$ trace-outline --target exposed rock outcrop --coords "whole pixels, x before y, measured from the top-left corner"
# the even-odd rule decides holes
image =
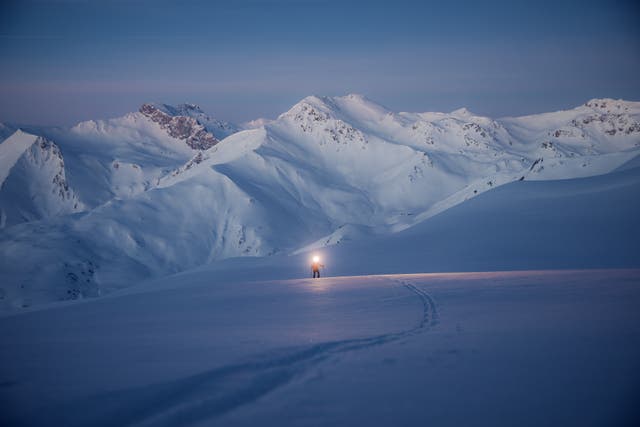
[[[159,124],[170,136],[183,141],[191,148],[195,150],[206,150],[216,145],[219,141],[214,135],[207,131],[205,127],[192,117],[182,116],[174,116],[170,115],[151,104],[143,104],[139,111],[154,122]]]

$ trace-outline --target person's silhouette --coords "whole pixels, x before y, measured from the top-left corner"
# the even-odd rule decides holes
[[[313,278],[320,278],[320,268],[325,266],[322,264],[320,264],[319,257],[315,256],[313,259],[312,266]]]

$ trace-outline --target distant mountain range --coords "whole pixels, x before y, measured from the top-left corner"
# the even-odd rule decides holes
[[[596,98],[571,110],[494,120],[462,109],[447,113],[395,113],[359,94],[340,97],[307,97],[273,121],[257,120],[242,127],[212,118],[191,103],[176,106],[145,104],[137,111],[115,119],[86,121],[69,128],[0,126],[0,243],[0,305],[4,308],[27,306],[47,301],[96,296],[153,277],[177,272],[226,258],[296,253],[367,236],[394,234],[478,195],[506,183],[521,180],[554,180],[608,174],[640,154],[640,102]]]

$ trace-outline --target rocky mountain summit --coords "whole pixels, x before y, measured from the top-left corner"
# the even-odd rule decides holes
[[[216,138],[220,140],[240,130],[240,127],[232,123],[212,117],[203,111],[199,105],[188,103],[185,103],[174,106],[166,104],[157,105],[156,107],[162,111],[172,116],[181,116],[190,117],[194,119],[200,124],[204,126],[208,132],[212,133]]]
[[[200,124],[195,118],[181,115],[173,116],[168,114],[152,104],[144,104],[140,107],[139,112],[158,124],[172,137],[183,141],[191,148],[195,150],[206,150],[216,145],[219,141],[212,133],[208,132],[204,125]]]

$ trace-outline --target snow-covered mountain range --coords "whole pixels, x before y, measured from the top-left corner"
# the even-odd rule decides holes
[[[138,111],[115,119],[82,122],[70,128],[0,127],[0,196],[0,303],[4,308],[27,306],[47,301],[94,296],[153,277],[173,273],[227,258],[291,254],[366,236],[396,233],[502,184],[520,180],[549,180],[584,177],[609,173],[640,154],[640,103],[607,99],[593,100],[571,110],[522,117],[493,119],[461,109],[448,113],[395,113],[358,94],[341,97],[307,97],[273,121],[256,121],[245,129],[210,117],[194,104],[175,106],[144,104]]]

